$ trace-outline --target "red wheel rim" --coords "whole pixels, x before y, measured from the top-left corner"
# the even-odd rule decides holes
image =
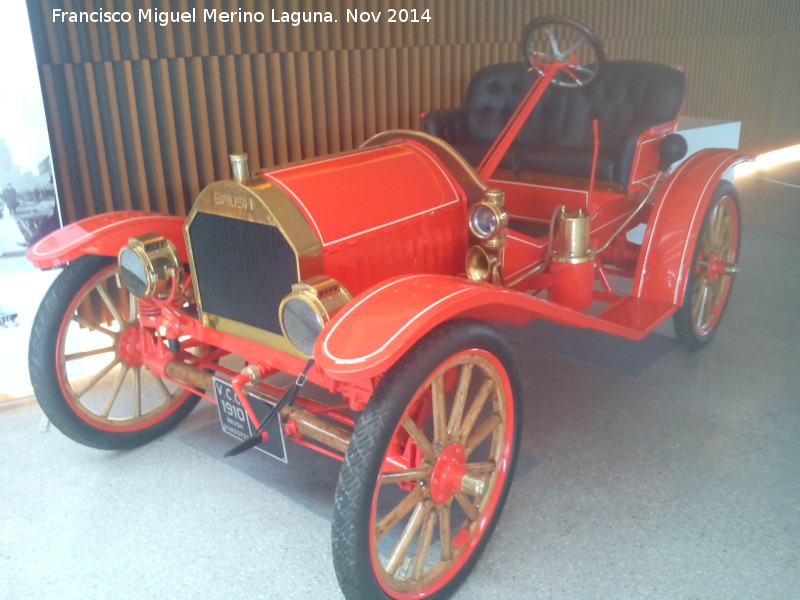
[[[472,555],[489,527],[503,493],[512,456],[515,417],[511,384],[503,366],[497,358],[485,350],[471,349],[454,355],[433,370],[409,404],[395,430],[375,486],[370,521],[370,546],[373,571],[381,587],[392,599],[407,600],[428,597],[451,581]],[[455,387],[444,384],[454,371],[458,374]]]
[[[98,273],[82,286],[68,306],[58,332],[55,361],[58,380],[63,396],[75,414],[94,428],[115,432],[131,432],[146,429],[166,419],[180,407],[190,392],[154,376],[141,362],[140,349],[136,349],[136,336],[142,335],[136,312],[137,300],[126,291],[119,278],[117,265],[110,265]],[[104,313],[108,319],[97,316]]]

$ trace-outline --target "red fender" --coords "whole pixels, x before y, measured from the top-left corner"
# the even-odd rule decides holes
[[[711,195],[725,172],[734,166],[752,158],[735,150],[725,149],[704,149],[691,156],[679,166],[666,182],[659,196],[654,203],[643,242],[643,250],[640,254],[634,281],[633,295],[657,302],[678,305],[683,303],[683,295],[695,245]]]
[[[60,266],[87,254],[110,256],[116,257],[121,247],[127,243],[129,238],[152,232],[160,233],[172,241],[176,247],[183,261],[188,263],[188,256],[183,235],[184,218],[143,211],[118,211],[96,215],[68,225],[50,234],[39,241],[28,250],[27,257],[37,268],[46,269]]]
[[[333,379],[356,382],[382,374],[425,334],[443,321],[462,317],[524,325],[537,317],[578,327],[589,327],[632,339],[641,339],[647,333],[516,291],[448,275],[410,275],[390,279],[365,291],[336,315],[317,340],[314,355],[318,365]]]

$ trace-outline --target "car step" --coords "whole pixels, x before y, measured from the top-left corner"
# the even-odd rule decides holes
[[[602,320],[625,328],[641,334],[635,337],[641,338],[652,332],[661,322],[675,312],[677,306],[629,296],[621,299],[597,316]]]

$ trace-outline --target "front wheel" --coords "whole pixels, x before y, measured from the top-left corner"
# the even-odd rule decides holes
[[[183,419],[198,402],[198,396],[153,375],[142,363],[138,340],[148,333],[140,328],[137,311],[137,301],[121,282],[116,261],[107,257],[85,256],[70,263],[56,279],[44,297],[32,327],[29,352],[29,369],[35,395],[44,413],[61,432],[79,443],[101,449],[121,449],[141,445],[163,434]]]
[[[688,350],[696,350],[708,344],[716,333],[729,299],[734,277],[738,270],[737,266],[740,238],[740,210],[735,188],[730,182],[723,180],[717,186],[709,203],[695,248],[690,272],[688,277],[682,306],[675,314],[673,320],[677,338]]]
[[[519,375],[514,357],[506,341],[488,325],[472,321],[452,321],[426,336],[382,378],[358,423],[349,446],[336,490],[332,537],[334,565],[339,583],[347,600],[444,598],[450,594],[468,574],[490,537],[508,493],[518,447],[521,419]]]

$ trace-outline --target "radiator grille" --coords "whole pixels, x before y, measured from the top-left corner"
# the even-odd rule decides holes
[[[189,227],[189,238],[193,256],[195,280],[204,312],[229,319],[280,335],[281,331],[278,315],[280,301],[291,291],[291,285],[297,282],[296,258],[295,253],[282,234],[276,227],[206,213],[197,212]]]

